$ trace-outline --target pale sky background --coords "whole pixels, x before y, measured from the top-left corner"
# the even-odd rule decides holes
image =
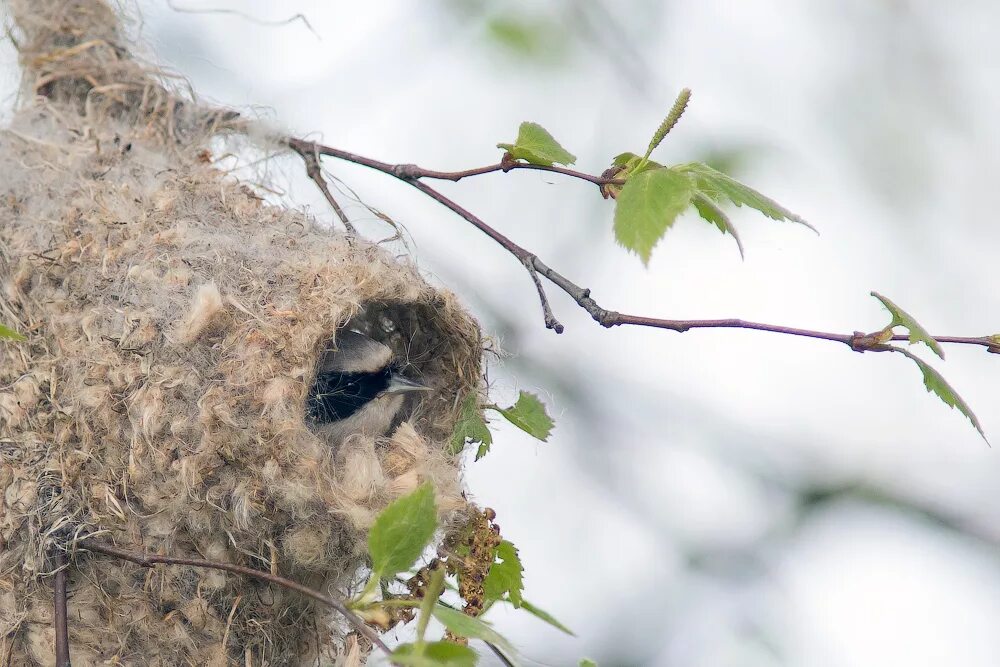
[[[681,219],[655,251],[649,269],[613,243],[610,207],[592,186],[533,171],[490,175],[439,188],[582,285],[607,309],[660,317],[735,317],[831,331],[876,330],[888,319],[869,291],[885,293],[936,334],[981,335],[1000,332],[1000,300],[995,267],[1000,234],[995,215],[1000,89],[1000,4],[987,0],[946,3],[902,0],[485,2],[495,16],[536,16],[549,28],[551,50],[532,60],[505,51],[486,38],[482,17],[461,10],[481,3],[452,0],[175,2],[177,9],[233,9],[272,22],[301,12],[310,22],[271,27],[228,13],[182,13],[153,0],[140,3],[152,49],[208,99],[261,114],[278,126],[370,157],[458,170],[497,161],[496,142],[513,140],[521,120],[538,121],[578,157],[578,168],[597,174],[625,149],[641,152],[681,86],[695,91],[688,112],[654,157],[668,164],[704,158],[710,151],[745,150],[736,175],[811,221],[822,235],[743,210],[731,211],[748,253],[742,263],[733,242],[691,215]],[[570,665],[586,655],[605,665],[995,666],[1000,658],[1000,451],[988,448],[961,415],[925,392],[917,369],[899,355],[855,354],[842,345],[743,331],[604,330],[553,288],[548,291],[566,334],[545,331],[532,283],[518,263],[465,222],[388,177],[331,160],[329,170],[408,229],[417,259],[429,277],[457,292],[511,356],[492,369],[498,403],[527,388],[545,395],[558,427],[544,445],[498,422],[492,454],[468,469],[468,489],[481,504],[496,508],[503,534],[519,547],[526,569],[526,596],[577,631],[566,637],[523,613],[491,612],[491,621],[518,646],[527,664]],[[1000,444],[1000,357],[949,345],[946,362],[934,363],[977,412],[993,444]],[[273,174],[293,201],[329,221],[333,216],[291,158]],[[373,215],[342,198],[349,212],[373,238],[391,234]],[[910,501],[968,528],[964,536],[897,505]],[[854,483],[867,490],[827,498],[815,491]]]

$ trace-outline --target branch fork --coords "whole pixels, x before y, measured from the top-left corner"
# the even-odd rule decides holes
[[[624,325],[639,326],[671,330],[680,333],[699,328],[729,328],[748,329],[839,342],[858,352],[890,350],[889,342],[910,340],[907,335],[894,335],[886,329],[869,335],[861,332],[841,334],[749,321],[733,318],[710,320],[673,320],[625,314],[603,308],[590,296],[590,290],[578,285],[544,263],[537,255],[516,243],[477,216],[426,183],[425,179],[457,181],[474,176],[525,169],[551,172],[592,183],[599,187],[604,198],[614,195],[608,185],[623,185],[625,181],[617,176],[620,169],[610,168],[598,176],[558,166],[532,164],[515,159],[506,152],[499,163],[461,171],[448,172],[427,169],[414,164],[390,164],[315,142],[286,137],[282,141],[305,160],[307,175],[317,183],[327,200],[332,200],[318,165],[319,156],[328,156],[377,170],[408,184],[449,209],[487,235],[519,261],[528,273],[536,289],[546,327],[560,334],[566,329],[553,314],[541,277],[568,295],[601,326],[608,328]],[[1000,336],[963,337],[957,336],[932,336],[940,343],[975,345],[985,347],[987,352],[1000,354]]]

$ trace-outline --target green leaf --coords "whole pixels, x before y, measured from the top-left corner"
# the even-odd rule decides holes
[[[691,90],[687,88],[683,88],[680,92],[670,110],[654,134],[649,144],[644,157],[648,158],[654,149],[658,146],[679,120],[686,108],[691,96]]]
[[[493,563],[483,583],[486,600],[500,600],[507,596],[511,604],[516,608],[521,607],[523,603],[522,593],[523,589],[523,569],[517,550],[511,542],[504,540],[497,547],[496,556],[501,561]]]
[[[621,167],[625,168],[616,175],[617,178],[624,178],[631,174],[641,173],[648,170],[659,169],[665,169],[666,167],[660,163],[643,157],[630,152],[620,154],[613,159],[612,167]]]
[[[578,662],[578,667],[598,667],[597,663],[592,660],[587,658],[583,658]]]
[[[406,571],[419,557],[434,535],[437,522],[437,514],[433,488],[430,483],[425,483],[411,493],[396,500],[383,510],[376,519],[369,533],[368,546],[372,562],[373,577],[389,578],[400,572]]]
[[[421,601],[420,610],[416,630],[416,635],[418,644],[424,641],[426,630],[434,609],[445,587],[445,574],[444,567],[440,565],[432,570],[431,577],[424,591]]]
[[[475,667],[479,656],[469,647],[443,641],[424,644],[420,652],[415,644],[404,644],[397,647],[390,656],[391,663],[411,667]]]
[[[689,163],[673,167],[679,171],[689,174],[694,178],[697,190],[716,203],[726,199],[738,206],[748,206],[775,220],[787,220],[801,224],[816,232],[815,228],[802,218],[761,193],[725,174],[703,163]]]
[[[625,166],[633,161],[637,162],[642,159],[639,155],[629,152],[624,152],[614,157],[612,164],[614,166]]]
[[[547,40],[552,32],[542,30],[540,26],[528,21],[503,16],[489,18],[485,26],[489,36],[507,49],[525,56],[531,56],[544,51]]]
[[[508,56],[513,56],[534,65],[557,65],[565,62],[569,55],[573,39],[571,31],[565,30],[558,16],[549,16],[535,12],[514,10],[508,7],[492,16],[487,17],[483,26],[486,38]],[[477,14],[486,7],[482,6],[474,10]],[[471,7],[474,3],[464,2]]]
[[[694,194],[693,181],[685,175],[666,167],[641,171],[629,177],[618,195],[614,219],[615,237],[619,244],[639,255],[644,264],[648,264],[653,248],[680,214],[688,207]]]
[[[892,316],[892,320],[888,326],[890,329],[896,326],[902,326],[908,330],[910,344],[925,343],[939,358],[944,359],[944,351],[938,342],[910,315],[904,311],[889,299],[875,292],[871,292],[871,295],[879,300]]]
[[[977,418],[968,405],[937,371],[917,356],[905,349],[897,347],[891,347],[895,351],[901,353],[913,361],[920,369],[923,375],[924,384],[928,391],[934,393],[948,406],[957,409],[964,414],[985,441],[990,444]]]
[[[492,644],[506,654],[514,654],[513,646],[488,623],[480,618],[469,616],[457,610],[439,604],[434,608],[433,616],[454,634],[464,637],[483,640]]]
[[[541,620],[551,625],[557,629],[571,636],[576,636],[574,632],[560,622],[552,615],[526,600],[522,600],[520,608],[530,613]]]
[[[0,325],[0,340],[23,341],[27,340],[25,336],[10,328],[1,324]]]
[[[509,408],[496,408],[508,421],[538,440],[547,441],[555,422],[547,415],[543,402],[535,395],[529,392],[521,391],[516,403]]]
[[[451,439],[450,450],[452,454],[457,454],[462,452],[467,442],[481,443],[475,459],[478,460],[487,454],[492,443],[492,436],[480,410],[478,398],[475,394],[470,394],[463,403],[461,412]]]
[[[630,152],[617,155],[613,160],[612,167],[603,174],[605,175],[627,181],[628,177],[646,171],[666,168],[661,164]],[[601,186],[602,194],[606,200],[609,196],[616,199],[624,185],[607,183]]]
[[[524,122],[520,125],[517,139],[514,144],[497,144],[497,148],[502,148],[515,159],[521,159],[533,164],[550,166],[554,163],[569,165],[575,163],[576,157],[568,152],[554,139],[550,133],[537,123]]]
[[[695,208],[703,219],[717,226],[724,234],[727,233],[733,237],[738,247],[741,257],[744,258],[744,248],[737,232],[735,228],[728,217],[717,204],[700,192],[694,195],[693,204]]]

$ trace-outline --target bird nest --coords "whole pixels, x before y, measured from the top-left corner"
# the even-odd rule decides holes
[[[246,187],[212,167],[203,150],[219,118],[175,97],[142,67],[115,56],[117,33],[107,34],[101,2],[14,3],[31,90],[44,96],[22,109],[0,134],[0,320],[29,335],[26,343],[0,345],[0,661],[18,665],[54,665],[51,575],[53,550],[72,551],[68,628],[75,664],[169,665],[298,664],[331,655],[343,635],[337,624],[297,594],[226,573],[181,567],[145,570],[120,561],[73,551],[87,535],[156,553],[216,560],[263,569],[317,588],[345,586],[364,564],[364,535],[381,508],[426,480],[433,482],[443,519],[464,507],[458,465],[448,442],[465,396],[480,389],[482,341],[478,326],[451,293],[428,284],[413,266],[364,241],[330,231],[301,212],[268,205]],[[304,408],[320,355],[346,326],[387,344],[413,377],[430,386],[388,435],[357,434],[333,444],[310,428]]]

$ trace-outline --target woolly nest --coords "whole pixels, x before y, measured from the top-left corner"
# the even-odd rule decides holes
[[[191,103],[187,109],[135,64],[130,71],[115,55],[114,34],[88,35],[78,15],[71,38],[33,33],[14,12],[23,32],[22,57],[39,98],[18,113],[0,136],[0,320],[29,335],[28,343],[0,345],[0,663],[16,665],[54,665],[50,550],[88,535],[157,553],[233,562],[278,573],[310,586],[341,591],[364,564],[364,535],[381,508],[427,479],[434,483],[443,521],[464,507],[458,464],[446,447],[464,397],[480,388],[482,343],[478,326],[449,293],[426,284],[414,267],[367,243],[319,227],[301,212],[273,207],[208,164],[189,135],[200,128],[204,140],[215,132]],[[329,664],[344,639],[338,621],[294,593],[217,571],[180,567],[142,568],[107,557],[77,552],[70,568],[69,631],[74,665],[225,665],[231,660],[257,665]],[[309,428],[304,407],[321,353],[345,326],[362,331],[390,346],[407,365],[406,374],[436,389],[411,405],[397,429],[385,438],[356,434],[331,444]],[[51,12],[101,9],[103,3],[54,3]],[[44,57],[30,51],[32,42],[53,50]]]

